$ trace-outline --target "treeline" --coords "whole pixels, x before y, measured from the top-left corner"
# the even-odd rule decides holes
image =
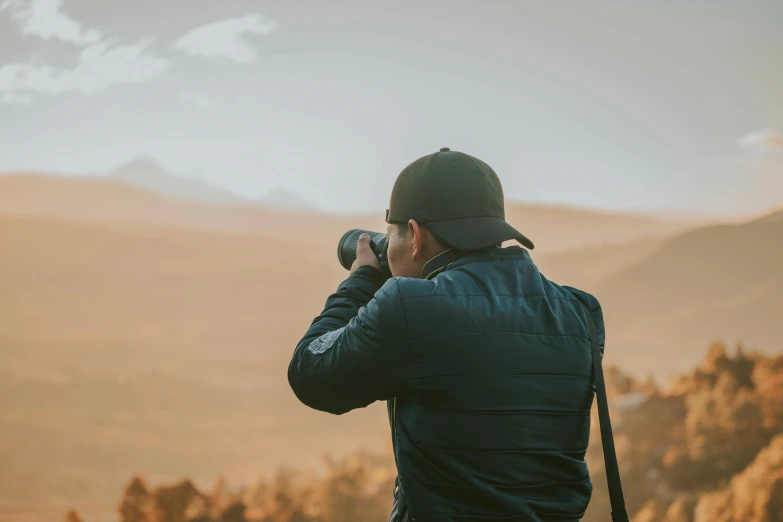
[[[783,355],[773,357],[745,353],[739,346],[731,355],[723,344],[714,344],[699,367],[663,388],[650,381],[636,381],[614,368],[607,369],[607,383],[612,404],[616,442],[628,508],[634,522],[783,522]],[[282,469],[273,477],[233,492],[222,481],[205,493],[189,481],[152,488],[138,477],[131,480],[117,509],[119,522],[380,522],[388,519],[395,471],[391,455],[359,452],[341,460],[326,459],[326,473],[322,476]],[[587,456],[594,485],[593,498],[583,522],[600,522],[610,515],[597,422],[593,423],[590,449]],[[79,516],[74,512],[68,514],[67,522],[79,522]]]
[[[616,397],[612,423],[616,426],[616,442],[628,509],[634,522],[783,522],[783,373],[783,354],[773,357],[745,353],[740,346],[731,355],[723,344],[713,344],[701,365],[689,374],[681,377],[664,389],[652,388],[639,400],[639,384],[622,378],[612,379],[629,393]],[[594,496],[584,522],[595,522],[605,519],[609,506],[598,435],[594,430],[588,457],[594,484]]]
[[[366,522],[387,520],[391,504],[391,493],[396,473],[391,455],[361,451],[338,460],[324,456],[326,471],[325,476],[319,477],[311,473],[282,468],[271,479],[262,479],[253,485],[232,492],[222,479],[209,491],[201,491],[189,479],[176,484],[152,488],[139,477],[133,477],[126,487],[118,508],[117,520],[121,522],[304,522],[359,521]],[[77,512],[71,511],[66,516],[66,522],[84,522]]]

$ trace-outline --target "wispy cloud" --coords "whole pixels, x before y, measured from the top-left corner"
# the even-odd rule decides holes
[[[113,46],[111,41],[103,41],[84,48],[79,57],[79,62],[74,69],[57,69],[47,65],[38,65],[31,62],[10,64],[0,67],[0,95],[5,104],[29,102],[31,93],[54,94],[71,91],[90,95],[104,90],[113,85],[128,83],[140,83],[149,81],[161,75],[168,67],[168,62],[156,56],[145,52],[151,42],[147,41],[131,45]]]
[[[34,35],[46,39],[57,39],[81,46],[95,43],[101,39],[102,35],[100,30],[92,28],[83,28],[79,22],[70,18],[60,10],[64,0],[4,0],[0,5],[0,10],[11,10],[11,19],[19,24],[20,28],[25,35]]]
[[[736,143],[737,147],[731,154],[714,158],[707,164],[714,168],[763,168],[771,166],[780,168],[783,157],[783,134],[773,128],[768,128],[749,132],[738,138]]]
[[[88,96],[119,84],[147,82],[161,75],[169,66],[168,61],[148,51],[152,39],[120,46],[115,39],[103,39],[103,33],[99,29],[83,27],[81,23],[69,17],[62,10],[64,0],[3,0],[0,4],[0,10],[11,12],[11,18],[18,26],[22,34],[47,39],[57,39],[82,48],[78,56],[78,63],[71,69],[56,68],[33,59],[0,65],[0,103],[8,105],[31,104],[36,93],[52,95],[64,92],[78,92]]]
[[[27,94],[21,94],[9,91],[4,92],[0,91],[0,104],[11,105],[31,105],[33,101],[32,95]],[[0,70],[0,83],[2,83],[2,70]]]
[[[777,129],[769,128],[751,132],[741,137],[738,141],[738,146],[743,150],[755,154],[760,154],[779,153],[783,152],[783,135]]]
[[[63,12],[63,0],[0,0],[0,11],[6,11],[24,35],[60,40],[81,48],[76,66],[70,69],[57,68],[34,59],[0,65],[0,105],[25,105],[33,103],[36,94],[53,95],[64,92],[74,92],[91,95],[121,84],[149,82],[162,75],[170,67],[170,61],[149,50],[151,39],[135,43],[120,45],[116,39],[105,39],[100,29],[86,27]],[[171,46],[189,55],[226,58],[238,63],[247,63],[256,59],[256,49],[248,40],[248,35],[268,35],[276,29],[277,23],[259,14],[251,14],[242,17],[221,20],[192,29],[176,40]],[[185,92],[180,97],[180,101],[201,109],[215,106],[219,100],[210,94],[199,92]]]
[[[693,183],[692,187],[699,191],[699,204],[722,213],[747,213],[749,209],[754,209],[780,207],[783,190],[783,136],[777,131],[771,128],[748,132],[738,137],[735,143],[735,147],[724,156],[712,158],[704,168],[698,166],[682,174],[682,178]]]
[[[174,48],[192,56],[227,58],[239,63],[246,63],[254,61],[256,57],[256,49],[245,40],[248,34],[267,35],[273,32],[278,24],[273,20],[267,20],[262,14],[250,14],[242,17],[222,20],[198,27],[185,34],[175,41],[173,45]]]

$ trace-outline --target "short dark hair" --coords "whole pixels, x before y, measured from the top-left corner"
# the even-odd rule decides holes
[[[429,227],[425,224],[421,223],[419,226],[428,230],[432,235],[435,239],[439,247],[443,249],[455,248],[440,237]],[[391,224],[397,226],[399,236],[404,239],[407,235],[407,223],[403,223],[394,221],[396,222],[390,223]],[[502,248],[502,242],[495,245],[490,245],[493,247]]]
[[[444,249],[452,248],[450,245],[436,234],[432,229],[425,224],[419,224],[420,227],[426,229],[435,239],[438,246]],[[396,222],[393,224],[397,226],[399,236],[402,238],[408,237],[407,236],[408,223],[404,223]]]

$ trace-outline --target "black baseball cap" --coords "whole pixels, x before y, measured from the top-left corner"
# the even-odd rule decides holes
[[[514,238],[529,250],[534,248],[533,242],[505,221],[503,190],[499,179],[494,170],[482,161],[467,154],[444,147],[440,151],[418,159],[403,169],[397,178],[392,191],[389,208],[386,212],[386,223],[406,224],[410,218],[426,225],[440,238],[451,246],[464,251],[480,250]]]

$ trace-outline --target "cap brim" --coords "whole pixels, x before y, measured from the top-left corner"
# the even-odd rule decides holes
[[[425,223],[435,234],[450,245],[461,250],[480,250],[503,242],[508,240],[515,239],[525,247],[532,250],[534,246],[533,242],[518,231],[504,220],[496,217],[471,217],[454,219],[431,221]]]

